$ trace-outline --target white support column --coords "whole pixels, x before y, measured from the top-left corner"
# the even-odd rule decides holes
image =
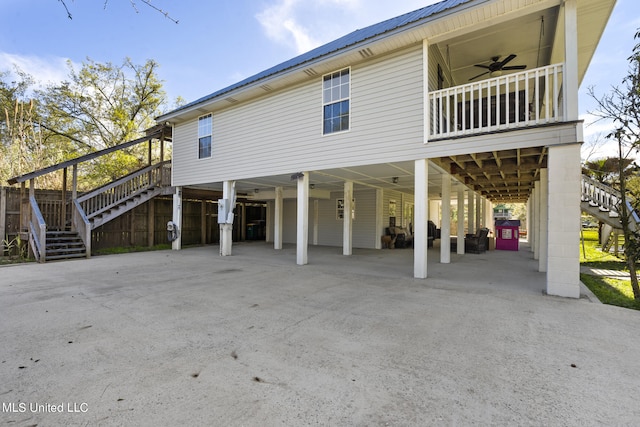
[[[309,172],[303,172],[301,177],[298,178],[297,187],[297,247],[296,251],[297,255],[297,265],[306,265],[308,262],[308,238],[309,186]]]
[[[472,190],[468,190],[468,233],[471,234],[475,234],[476,230],[475,213],[475,195]]]
[[[384,208],[383,189],[376,189],[376,201],[375,224],[376,224],[375,228],[376,232],[374,237],[375,239],[375,249],[382,249],[381,237],[384,233],[384,225],[383,221],[384,215]]]
[[[352,216],[353,182],[347,180],[344,184],[344,190],[343,194],[344,200],[343,231],[343,255],[347,256],[352,255]]]
[[[548,158],[548,211],[562,213],[557,215],[550,215],[548,219],[548,254],[547,277],[547,294],[552,295],[576,298],[580,297],[579,263],[580,213],[581,178],[580,155],[580,144],[549,147]]]
[[[540,181],[533,182],[533,190],[535,194],[533,201],[533,215],[536,221],[535,223],[534,230],[533,255],[533,259],[540,260]]]
[[[181,250],[182,230],[182,187],[175,187],[175,192],[173,196],[173,203],[172,222],[178,226],[178,232],[177,237],[172,243],[172,250]],[[74,164],[74,181],[76,174],[76,169]]]
[[[528,238],[530,246],[530,251],[535,253],[535,243],[536,215],[535,208],[536,200],[535,187],[534,183],[534,187],[531,191],[531,194],[529,200],[529,209],[528,232]]]
[[[269,243],[273,242],[273,223],[274,205],[274,201],[267,201],[266,206],[266,212],[265,235],[265,243]]]
[[[461,185],[458,190],[458,194],[457,201],[458,204],[457,209],[457,239],[456,237],[457,245],[457,254],[464,254],[464,220],[465,216],[464,214],[465,208],[465,204],[464,189]]]
[[[446,264],[450,263],[450,252],[451,230],[451,175],[444,173],[446,174],[442,174],[442,201],[441,214],[442,218],[441,233],[440,262]]]
[[[539,251],[539,265],[538,272],[547,272],[547,258],[548,254],[547,250],[548,240],[548,219],[549,215],[548,204],[548,169],[544,168],[540,168],[540,208],[539,212],[540,216],[539,238],[540,236]]]
[[[223,181],[223,199],[228,200],[229,202],[229,209],[225,223],[221,224],[220,243],[220,256],[232,256],[233,225],[234,217],[233,211],[235,208],[236,197],[235,196],[235,181]]]
[[[526,226],[527,236],[527,242],[531,244],[531,237],[530,233],[531,229],[530,227],[531,221],[531,196],[530,196],[526,203],[526,212],[527,214],[525,222]]]
[[[276,187],[275,190],[274,225],[274,250],[281,250],[283,246],[283,187]]]
[[[482,200],[481,195],[476,193],[475,208],[475,221],[476,229],[477,229],[481,228],[482,224],[481,217],[481,210]],[[475,229],[474,232],[475,234]]]
[[[315,199],[313,202],[313,229],[312,244],[315,246],[319,245],[318,244],[319,221],[319,200]]]
[[[565,64],[563,80],[564,90],[564,100],[566,107],[567,116],[566,120],[570,121],[579,119],[578,97],[578,35],[577,12],[577,0],[564,0],[564,16],[565,32],[564,36],[565,48]]]
[[[414,278],[423,279],[427,277],[427,260],[428,238],[428,229],[427,225],[428,217],[428,161],[425,159],[415,160],[414,173],[414,197],[415,209],[414,213],[415,217],[414,234]]]
[[[485,200],[485,227],[495,232],[494,228],[493,211],[493,204],[487,197]]]

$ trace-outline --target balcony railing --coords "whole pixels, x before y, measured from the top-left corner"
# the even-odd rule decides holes
[[[566,116],[564,112],[562,83],[563,75],[563,63],[543,67],[435,91],[429,93],[429,113],[430,122],[429,139],[438,139],[526,127],[559,122]]]

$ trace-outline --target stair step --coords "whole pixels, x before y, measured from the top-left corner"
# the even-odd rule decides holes
[[[55,255],[59,255],[77,253],[86,253],[86,249],[84,247],[80,247],[78,248],[71,248],[57,249],[51,250],[47,249],[46,253],[49,254]]]
[[[73,236],[47,236],[47,241],[50,242],[57,242],[62,243],[78,241],[82,241],[82,240],[77,234]]]
[[[77,258],[81,258],[86,257],[86,248],[83,241],[79,236],[77,232],[64,230],[60,231],[50,230],[52,231],[47,231],[47,241],[45,249],[45,260],[57,260]]]
[[[46,249],[49,250],[58,250],[71,249],[80,248],[84,249],[85,247],[84,243],[81,241],[77,242],[72,242],[67,244],[63,244],[47,243],[46,245]]]
[[[78,258],[82,258],[86,257],[86,255],[83,251],[83,253],[78,253],[59,255],[46,255],[46,261],[58,260],[67,259]]]

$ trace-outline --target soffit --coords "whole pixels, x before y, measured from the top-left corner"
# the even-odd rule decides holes
[[[535,183],[540,178],[540,168],[547,168],[547,147],[531,147],[442,157],[431,159],[428,178],[428,190],[431,198],[439,198],[441,194],[442,174],[447,173],[452,174],[452,198],[459,188],[468,188],[496,203],[505,202],[527,202]],[[343,192],[345,180],[353,182],[355,190],[372,189],[381,189],[413,194],[415,189],[414,162],[409,161],[329,169],[309,172],[309,182],[314,189],[329,192]],[[295,189],[297,184],[290,174],[236,180],[236,190],[239,195],[247,195],[255,199],[260,199],[260,193],[268,193],[276,187],[287,189]],[[201,186],[204,188],[222,190],[221,184]]]

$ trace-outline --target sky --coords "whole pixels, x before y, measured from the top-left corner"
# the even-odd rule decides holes
[[[87,57],[98,62],[121,64],[127,56],[136,64],[143,64],[150,58],[160,64],[158,74],[171,101],[180,96],[188,103],[355,30],[432,4],[435,0],[230,0],[148,0],[168,16],[148,6],[141,0],[64,0],[14,0],[0,0],[0,71],[11,71],[15,65],[42,83],[63,81],[68,75],[67,61],[71,61],[78,70]],[[585,142],[607,132],[607,125],[600,123],[591,124],[594,104],[585,91],[592,85],[598,94],[604,94],[611,86],[620,84],[628,69],[627,59],[634,44],[633,36],[640,25],[640,10],[637,0],[619,0],[580,89],[580,111],[585,123]],[[64,3],[72,17],[68,18]]]

